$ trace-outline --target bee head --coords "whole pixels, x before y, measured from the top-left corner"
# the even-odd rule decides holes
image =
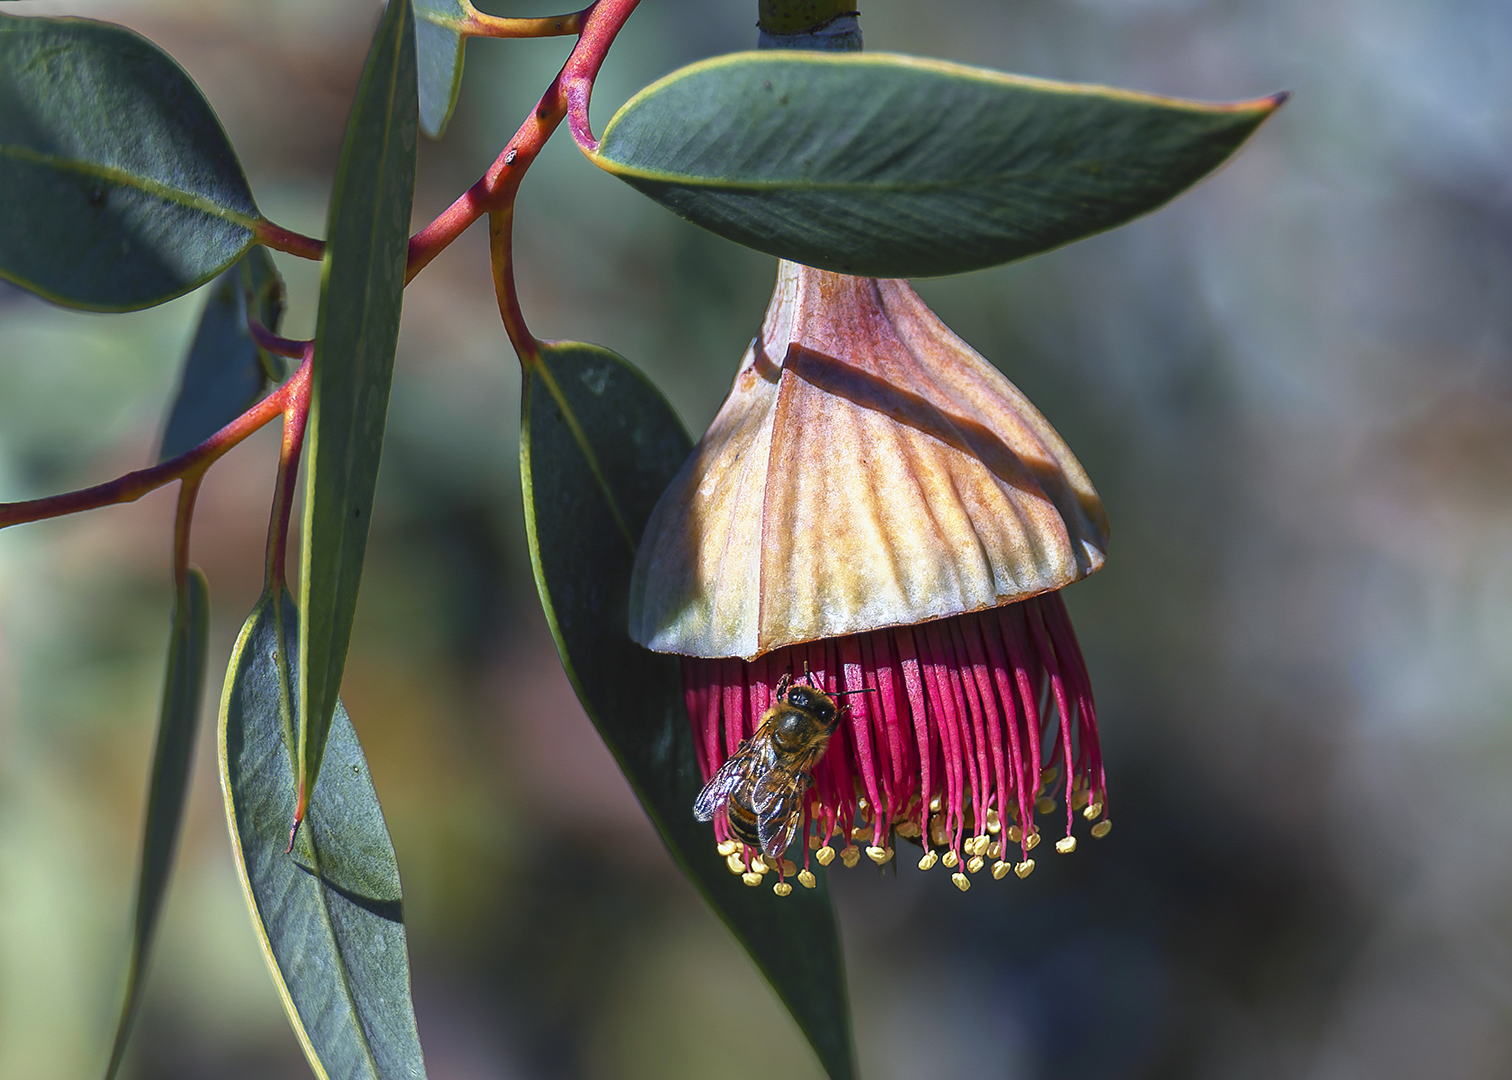
[[[828,727],[835,723],[837,710],[834,698],[816,689],[802,686],[793,686],[787,692],[785,698],[787,703],[816,717]]]

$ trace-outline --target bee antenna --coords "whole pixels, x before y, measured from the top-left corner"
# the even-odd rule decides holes
[[[839,697],[868,692],[880,692],[876,687],[864,687],[863,688],[843,691],[838,691],[831,696]]]

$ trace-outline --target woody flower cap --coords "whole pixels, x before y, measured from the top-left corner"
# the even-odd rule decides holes
[[[728,399],[654,510],[643,536],[631,584],[630,636],[652,650],[683,654],[686,699],[705,780],[757,729],[784,676],[803,675],[825,692],[852,694],[804,801],[801,884],[813,885],[809,854],[826,865],[837,852],[848,867],[859,861],[858,840],[878,864],[893,857],[895,835],[923,845],[922,868],[943,861],[962,890],[991,858],[993,877],[1028,876],[1040,833],[1033,820],[1064,801],[1066,829],[1057,851],[1074,850],[1073,815],[1080,808],[1099,837],[1110,829],[1091,687],[1058,589],[1101,567],[1109,528],[1094,488],[1065,443],[1016,387],[935,317],[905,281],[849,277],[783,261],[760,336],[748,347]],[[768,862],[733,839],[724,820],[715,820],[716,837],[733,870],[755,885]],[[794,865],[776,859],[780,894]]]

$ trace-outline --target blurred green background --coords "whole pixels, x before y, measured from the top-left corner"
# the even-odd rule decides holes
[[[959,894],[939,872],[834,873],[865,1077],[1488,1078],[1512,1075],[1512,108],[1512,4],[1490,0],[866,0],[867,46],[1187,97],[1231,100],[1289,88],[1295,97],[1227,169],[1152,218],[1021,265],[917,286],[944,319],[1023,388],[1074,447],[1103,496],[1115,531],[1107,569],[1066,593],[1098,694],[1117,829],[1032,876]],[[417,1015],[432,1080],[817,1076],[814,1061],[747,962],[676,872],[566,686],[534,597],[519,510],[517,366],[499,327],[479,228],[437,260],[408,292],[377,516],[343,695],[366,747],[404,872]],[[168,629],[170,492],[137,504],[0,532],[0,1076],[43,1080],[99,1075],[118,1003],[150,750]],[[189,819],[127,1074],[155,1078],[273,1078],[307,1074],[252,935],[234,874],[214,766],[213,708],[230,642],[256,595],[277,444],[268,430],[213,469],[200,500],[193,550],[212,587],[211,671]],[[698,232],[587,165],[563,135],[523,185],[518,245],[524,306],[536,334],[607,344],[647,369],[696,433],[709,421],[764,310],[774,262]],[[182,62],[220,112],[269,217],[319,235],[343,122],[377,12],[370,0],[8,3],[9,13],[86,14],[136,26]],[[202,296],[127,316],[71,314],[11,289],[0,290],[0,499],[21,499],[95,482],[148,462]],[[430,220],[491,161],[566,55],[567,42],[472,42],[459,111],[444,143],[422,145],[416,223]],[[598,82],[596,123],[641,85],[683,63],[754,43],[754,3],[644,0]],[[293,296],[286,334],[313,332],[316,267],[279,257]],[[500,0],[498,14],[549,12]]]

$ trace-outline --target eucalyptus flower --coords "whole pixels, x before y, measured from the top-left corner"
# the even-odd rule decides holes
[[[761,333],[747,350],[727,401],[652,513],[640,548],[631,587],[630,636],[652,650],[682,654],[686,702],[706,780],[755,732],[784,678],[843,697],[840,718],[802,802],[800,883],[812,886],[811,862],[889,860],[899,836],[922,845],[921,868],[944,864],[961,890],[989,863],[994,878],[1031,873],[1043,817],[1065,812],[1061,853],[1073,851],[1078,811],[1099,837],[1111,829],[1090,679],[1058,590],[1102,566],[1108,527],[1097,493],[1063,440],[1016,387],[942,323],[904,281],[848,277],[783,261]],[[775,861],[781,893],[796,866],[742,849],[723,819],[715,820],[719,850],[751,884]]]

